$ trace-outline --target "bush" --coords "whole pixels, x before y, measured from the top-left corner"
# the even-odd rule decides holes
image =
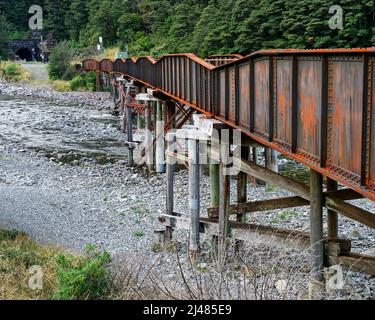
[[[11,63],[6,66],[5,66],[4,70],[4,74],[9,77],[12,76],[16,75],[17,70],[17,66],[16,63]]]
[[[94,91],[96,90],[96,73],[92,71],[87,73],[86,74],[86,89],[93,92]]]
[[[57,91],[60,92],[65,92],[70,91],[70,87],[68,82],[63,80],[54,80],[56,81],[52,81],[52,88]]]
[[[11,81],[15,82],[24,81],[26,82],[31,80],[31,75],[29,71],[24,68],[19,64],[15,62],[14,62],[5,61],[0,63],[0,75],[2,75],[7,81]]]
[[[108,265],[111,261],[109,253],[105,252],[98,252],[94,246],[87,246],[86,249],[87,257],[75,257],[62,254],[58,255],[56,262],[56,287],[55,298],[63,300],[74,300],[99,299],[104,297],[107,293],[109,288],[108,284],[110,280],[110,274],[108,269]]]
[[[75,76],[69,83],[70,90],[75,91],[95,91],[96,87],[96,76],[95,72],[90,72],[88,73],[82,73],[78,75]]]
[[[53,48],[49,57],[49,63],[48,67],[49,75],[50,80],[61,80],[59,79],[70,80],[73,76],[71,62],[73,58],[74,54],[74,50],[70,48],[67,42],[61,42],[54,48]]]
[[[74,77],[69,83],[70,90],[75,91],[84,91],[86,86],[86,82],[83,75],[78,75]]]

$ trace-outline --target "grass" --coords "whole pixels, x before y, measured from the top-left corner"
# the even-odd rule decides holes
[[[0,77],[3,78],[8,81],[15,82],[30,82],[31,80],[31,75],[29,71],[22,67],[19,63],[12,61],[0,61]]]
[[[25,299],[48,299],[52,298],[56,283],[54,268],[55,268],[55,260],[60,251],[59,249],[52,247],[45,247],[39,246],[25,234],[15,231],[8,231],[0,230],[0,299],[4,300]],[[35,265],[40,265],[43,269],[43,290],[31,290],[27,284],[32,274],[29,274],[29,268]]]
[[[15,231],[0,230],[0,300],[49,300],[53,299],[70,300],[105,299],[110,286],[110,277],[109,264],[111,260],[108,252],[101,252],[91,245],[86,247],[86,254],[78,256],[61,249],[55,247],[39,245],[25,234],[21,232]],[[29,286],[30,281],[35,274],[31,273],[36,265],[42,272],[42,289],[32,290]]]
[[[116,58],[117,53],[119,52],[119,48],[118,47],[115,47],[111,48],[106,48],[104,51],[103,55],[97,55],[93,58],[96,59],[100,60],[103,59],[108,59],[115,60]]]
[[[145,235],[146,234],[142,231],[137,231],[133,233],[132,236],[136,238],[144,237]]]
[[[59,80],[54,80],[56,81],[51,81],[51,85],[53,89],[59,92],[65,92],[70,91],[70,88],[69,81]]]

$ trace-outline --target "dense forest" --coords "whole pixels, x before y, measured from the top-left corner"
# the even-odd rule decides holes
[[[33,4],[42,5],[44,16],[44,31],[53,33],[58,41],[67,40],[72,47],[80,48],[92,46],[96,46],[99,36],[103,37],[105,46],[129,47],[130,55],[141,55],[150,54],[156,56],[166,53],[193,52],[201,56],[224,53],[248,53],[259,49],[270,48],[362,47],[375,45],[374,25],[375,7],[375,0],[182,0],[8,0],[0,0],[0,44],[6,38],[22,38],[30,35],[28,28],[28,8]],[[328,9],[332,5],[340,5],[344,12],[344,29],[331,30],[327,24],[331,16]]]

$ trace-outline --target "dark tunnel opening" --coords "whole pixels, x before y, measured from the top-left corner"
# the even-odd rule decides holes
[[[18,50],[17,50],[16,54],[19,58],[21,60],[32,61],[33,59],[32,54],[30,50],[26,48],[22,48]]]

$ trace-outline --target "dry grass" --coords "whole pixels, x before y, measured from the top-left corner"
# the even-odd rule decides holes
[[[66,92],[71,91],[70,88],[69,81],[59,80],[54,80],[56,81],[51,81],[51,85],[54,90],[60,92]]]
[[[120,49],[117,47],[113,47],[115,48],[106,48],[104,51],[103,55],[97,55],[92,58],[99,60],[104,59],[109,59],[114,60],[116,59],[116,55],[119,51]]]
[[[30,72],[21,66],[18,62],[10,61],[0,61],[0,76],[8,81],[17,82],[30,82],[32,77]]]
[[[52,247],[39,246],[26,235],[16,231],[8,231],[0,230],[0,299],[5,300],[28,299],[51,299],[55,288],[55,274],[54,270],[56,257],[62,250]],[[31,290],[28,285],[29,279],[33,275],[29,273],[29,268],[36,265],[41,266],[43,271],[43,290]]]

